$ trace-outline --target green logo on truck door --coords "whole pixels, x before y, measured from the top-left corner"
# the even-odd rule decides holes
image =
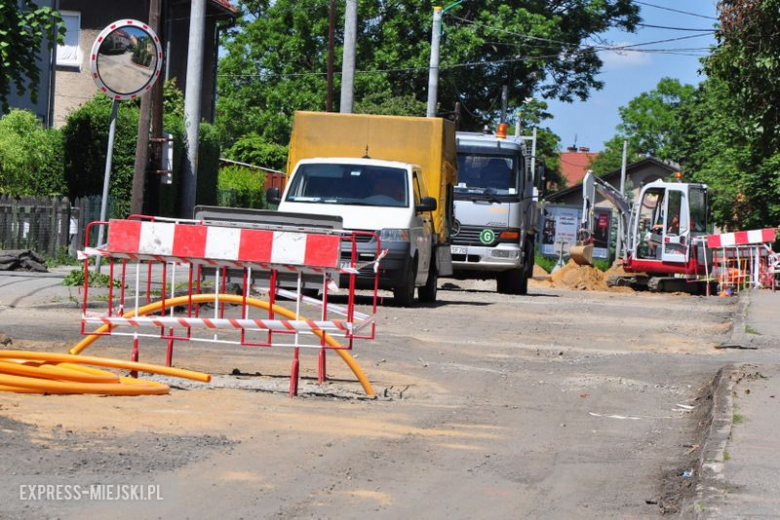
[[[479,236],[480,242],[486,245],[490,245],[495,241],[496,237],[494,231],[490,229],[484,229]]]

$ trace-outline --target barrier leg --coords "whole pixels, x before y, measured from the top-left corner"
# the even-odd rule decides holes
[[[139,342],[138,337],[134,337],[133,346],[131,356],[131,362],[138,362],[139,358]],[[137,378],[137,372],[132,370],[129,377]]]
[[[318,361],[318,382],[321,386],[324,383],[327,377],[326,374],[326,349],[322,348],[319,352]]]
[[[166,357],[166,366],[171,367],[172,365],[172,361],[173,349],[174,341],[173,339],[169,339],[168,341]],[[172,336],[172,331],[171,334]]]
[[[295,348],[294,358],[292,366],[291,375],[289,394],[291,398],[298,395],[298,390],[299,368],[299,349]]]

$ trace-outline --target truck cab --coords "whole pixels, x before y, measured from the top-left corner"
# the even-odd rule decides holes
[[[535,137],[458,132],[456,136],[458,165],[458,181],[454,188],[454,217],[451,251],[455,278],[496,279],[498,293],[526,294],[527,280],[532,274],[537,216],[537,197],[532,160]]]
[[[294,169],[279,203],[279,212],[340,216],[345,230],[374,232],[379,236],[381,248],[388,251],[380,263],[379,280],[380,288],[393,290],[395,301],[402,305],[412,305],[415,289],[420,286],[420,299],[435,299],[435,236],[432,213],[436,208],[436,200],[430,197],[421,168],[417,165],[399,162],[364,158],[330,157],[300,160]],[[358,235],[358,262],[374,260],[376,252],[376,239],[366,235]],[[372,266],[367,266],[361,270],[356,279],[357,288],[373,289],[375,280]],[[342,262],[346,264],[351,258],[352,250],[342,252]],[[434,280],[432,289],[428,283],[430,278]]]

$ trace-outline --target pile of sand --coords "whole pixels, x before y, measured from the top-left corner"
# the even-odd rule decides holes
[[[628,275],[624,269],[622,263],[616,262],[610,269],[605,272],[605,278],[607,279],[611,276],[624,276]]]
[[[533,277],[536,278],[547,278],[549,275],[547,271],[544,268],[537,264],[534,264],[533,271]]]
[[[590,266],[581,266],[570,260],[564,267],[553,273],[550,280],[552,287],[565,288],[577,290],[594,291],[606,291],[609,289],[606,283],[606,278],[605,273],[594,267]]]

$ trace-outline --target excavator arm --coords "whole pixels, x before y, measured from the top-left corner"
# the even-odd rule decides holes
[[[595,175],[589,170],[583,180],[583,204],[581,224],[578,232],[577,243],[570,248],[570,257],[579,265],[592,265],[593,259],[593,244],[595,201],[597,192],[614,205],[618,211],[618,217],[621,221],[621,228],[624,235],[624,242],[629,229],[628,225],[631,212],[631,201],[610,184]]]

